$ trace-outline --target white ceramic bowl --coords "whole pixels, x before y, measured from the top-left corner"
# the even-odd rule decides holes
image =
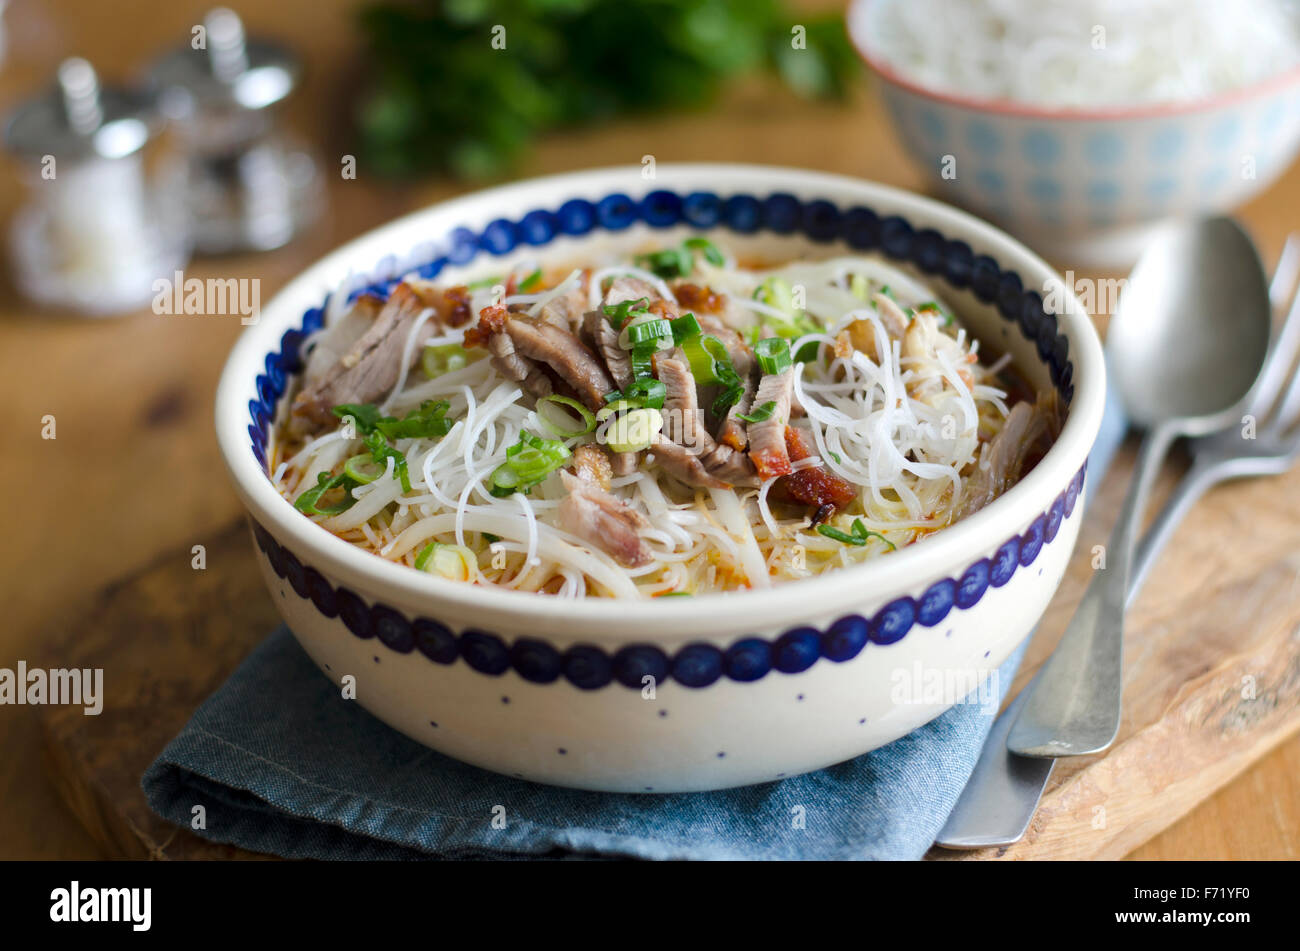
[[[220,447],[251,520],[264,578],[283,616],[311,658],[336,682],[347,673],[357,677],[357,700],[381,720],[443,753],[489,769],[546,783],[614,791],[686,791],[743,785],[824,767],[892,741],[937,716],[1000,664],[1032,629],[1056,589],[1077,536],[1085,463],[1102,415],[1105,375],[1098,338],[1081,308],[1047,317],[1038,291],[1055,278],[1048,266],[1012,239],[972,217],[931,200],[850,178],[786,169],[730,165],[659,166],[657,180],[647,180],[639,167],[580,172],[492,189],[417,212],[357,239],[312,266],[280,292],[237,342],[220,381],[216,417]],[[937,286],[990,350],[1008,350],[1036,386],[1056,386],[1070,406],[1058,443],[1019,484],[984,510],[918,544],[859,567],[762,591],[632,603],[601,599],[572,601],[458,584],[368,555],[304,518],[272,486],[262,463],[269,415],[280,398],[304,328],[318,326],[324,297],[358,272],[381,283],[416,263],[448,280],[496,271],[515,254],[570,262],[588,245],[640,247],[690,226],[736,250],[794,257],[875,248]]]
[[[884,100],[908,152],[931,176],[936,194],[995,222],[1062,266],[1131,266],[1157,224],[1172,217],[1225,211],[1240,205],[1270,185],[1287,169],[1300,149],[1300,68],[1210,99],[1186,103],[1070,111],[956,95],[923,87],[896,71],[877,49],[874,19],[889,0],[855,0],[847,19],[853,42],[878,78]]]

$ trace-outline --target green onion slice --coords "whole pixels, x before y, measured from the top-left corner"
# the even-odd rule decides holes
[[[693,251],[701,251],[707,262],[715,267],[723,267],[726,263],[725,257],[712,241],[702,237],[687,238],[683,243],[684,247]]]
[[[763,374],[779,374],[790,368],[793,363],[788,341],[784,338],[778,336],[765,338],[757,342],[754,348]]]
[[[425,376],[432,379],[447,373],[464,368],[469,362],[470,355],[461,344],[450,344],[425,347],[421,356],[421,369]]]
[[[580,402],[570,397],[552,394],[538,400],[536,408],[539,422],[555,435],[563,439],[581,435],[592,431],[596,426],[596,417]],[[581,422],[575,422],[566,410],[559,410],[558,414],[562,419],[549,418],[543,410],[543,406],[554,406],[565,407],[577,414]]]
[[[295,508],[308,514],[333,515],[341,513],[351,507],[357,501],[350,493],[355,484],[344,472],[334,477],[327,472],[318,473],[318,482],[316,486],[301,494],[294,503]],[[336,488],[343,489],[343,497],[338,503],[322,506],[319,501],[325,493]]]
[[[344,463],[344,472],[347,476],[358,484],[368,484],[383,475],[386,470],[386,466],[375,461],[370,453],[362,453],[351,457]]]
[[[525,277],[517,286],[518,290],[526,293],[530,292],[541,283],[543,274],[542,270],[538,268]]]
[[[613,305],[603,305],[602,310],[614,328],[620,330],[628,319],[648,312],[649,298],[640,298],[635,300],[624,301]]]
[[[665,319],[657,318],[631,324],[624,329],[630,349],[645,344],[653,344],[657,345],[659,340],[673,337],[670,322]]]
[[[507,496],[517,491],[526,493],[561,466],[570,455],[569,449],[560,441],[539,437],[524,431],[517,443],[506,450],[506,460],[492,474],[489,481],[489,491],[495,496]]]
[[[673,339],[675,344],[679,345],[686,339],[702,334],[702,327],[693,313],[687,313],[671,322]]]
[[[866,545],[869,538],[874,537],[878,538],[889,546],[891,550],[897,550],[896,545],[880,533],[867,529],[859,517],[852,524],[852,534],[846,533],[827,524],[818,525],[816,530],[819,534],[845,544],[861,547]]]

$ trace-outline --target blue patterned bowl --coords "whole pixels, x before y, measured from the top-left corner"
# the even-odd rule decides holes
[[[848,15],[851,37],[877,77],[886,104],[906,149],[931,177],[935,194],[996,222],[1063,267],[1131,267],[1157,224],[1171,217],[1225,211],[1242,204],[1274,182],[1293,161],[1300,146],[1300,68],[1209,100],[1180,104],[1065,111],[1003,101],[987,101],[925,89],[893,69],[874,47],[873,19],[883,0],[856,0]]]
[[[1059,299],[1059,284],[1046,264],[1002,233],[970,216],[930,200],[850,178],[786,169],[731,165],[659,166],[653,179],[637,167],[575,173],[492,189],[417,212],[357,239],[314,265],[284,288],[235,344],[216,396],[220,448],[250,518],[263,576],[283,616],[311,657],[336,683],[351,675],[357,701],[390,725],[439,751],[498,772],[561,785],[616,791],[682,791],[735,787],[827,766],[896,739],[967,697],[987,700],[986,679],[1033,628],[1059,583],[1078,532],[1086,459],[1103,415],[1104,369],[1096,332],[1074,298]],[[1055,388],[1069,413],[1058,442],[1019,484],[974,516],[923,541],[862,566],[762,591],[630,603],[595,598],[578,602],[458,584],[366,554],[304,518],[271,486],[265,464],[275,412],[295,371],[303,335],[320,326],[326,295],[343,285],[386,293],[408,271],[449,280],[475,279],[521,254],[568,263],[586,250],[629,250],[691,232],[710,234],[738,252],[785,258],[871,250],[936,285],[990,350],[1006,351],[1035,386]]]

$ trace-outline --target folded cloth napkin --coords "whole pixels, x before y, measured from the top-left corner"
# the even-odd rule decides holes
[[[665,795],[602,794],[544,786],[491,773],[442,756],[390,729],[338,693],[282,626],[252,653],[230,679],[205,703],[147,771],[142,784],[152,809],[167,820],[189,827],[197,805],[204,806],[203,837],[289,858],[366,859],[605,856],[656,859],[918,859],[929,848],[969,778],[994,716],[984,704],[958,704],[930,723],[878,750],[821,771],[774,782],[720,792]],[[1125,433],[1125,422],[1113,395],[1088,467],[1091,484],[1097,485]],[[999,700],[1010,684],[1024,650],[1023,646],[998,670]],[[492,827],[496,805],[506,805],[506,827]]]

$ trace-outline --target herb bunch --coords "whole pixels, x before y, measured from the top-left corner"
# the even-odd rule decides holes
[[[783,0],[423,0],[412,3],[382,2],[363,9],[361,21],[370,56],[371,84],[361,101],[359,119],[363,155],[373,169],[394,177],[439,170],[465,178],[481,178],[506,172],[533,139],[548,130],[645,112],[696,108],[708,104],[727,79],[758,70],[772,71],[799,94],[811,97],[842,97],[859,66],[838,14],[803,16],[788,11]],[[796,49],[794,28],[803,27]]]

